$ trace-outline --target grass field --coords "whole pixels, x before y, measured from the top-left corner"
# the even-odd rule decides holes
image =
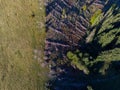
[[[44,13],[45,10],[43,2],[44,0],[34,0],[0,0],[0,90],[45,90],[44,87],[44,83],[47,79],[46,76],[47,68],[42,68],[40,65],[40,60],[42,60],[43,56],[43,51],[45,35],[44,21],[45,11]],[[38,50],[42,52],[37,56],[35,57],[33,50]]]

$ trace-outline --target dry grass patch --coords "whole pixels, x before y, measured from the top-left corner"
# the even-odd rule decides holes
[[[44,85],[43,85],[46,79],[45,71],[48,71],[45,69],[43,69],[37,61],[33,59],[34,55],[33,50],[36,49],[40,49],[41,51],[42,52],[43,51],[45,35],[44,20],[45,13],[44,10],[43,1],[41,0],[41,5],[39,5],[38,0],[0,0],[0,90],[44,90]],[[37,24],[42,23],[43,26],[41,27]],[[43,57],[43,53],[41,53],[40,59],[41,58]],[[39,8],[41,7],[42,9]]]

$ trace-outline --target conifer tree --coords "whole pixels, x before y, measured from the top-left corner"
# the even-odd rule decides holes
[[[117,4],[113,4],[106,12],[102,11],[102,13],[100,10],[95,12],[91,18],[90,19],[91,24],[89,28],[88,33],[85,38],[84,43],[80,43],[81,45],[81,50],[77,50],[79,51],[79,54],[74,53],[76,52],[67,52],[69,53],[67,55],[70,60],[72,58],[68,55],[71,53],[74,56],[78,55],[79,59],[78,60],[76,63],[73,63],[77,66],[82,64],[78,62],[85,62],[82,65],[82,66],[89,67],[93,65],[95,64],[93,63],[98,63],[102,61],[103,62],[105,63],[101,69],[102,72],[108,68],[109,68],[109,66],[110,62],[115,61],[120,61],[120,29],[120,8],[116,6],[118,5]],[[80,56],[79,56],[80,55],[82,52],[82,56]],[[72,60],[73,61],[74,61],[73,57]],[[97,13],[97,17],[96,15]]]

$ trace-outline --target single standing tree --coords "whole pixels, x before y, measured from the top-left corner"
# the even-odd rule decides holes
[[[73,64],[79,69],[84,71],[85,73],[86,69],[86,68],[84,69],[82,68],[83,66],[86,67],[90,67],[94,65],[94,64],[103,61],[101,62],[105,62],[105,63],[101,69],[102,73],[109,67],[110,62],[115,61],[120,61],[120,28],[120,8],[116,5],[118,4],[114,4],[105,12],[101,10],[97,10],[90,19],[90,23],[91,23],[90,27],[84,40],[85,41],[82,41],[80,50],[77,50],[78,53],[70,51],[67,54],[68,58],[70,59],[72,64]],[[74,57],[78,58],[77,59],[77,60],[73,58]],[[80,62],[82,62],[82,66],[81,64]],[[88,68],[87,68],[87,70],[90,69]],[[81,66],[81,69],[80,67],[78,66]],[[71,56],[72,55],[74,56]],[[74,62],[76,63],[73,63]]]

